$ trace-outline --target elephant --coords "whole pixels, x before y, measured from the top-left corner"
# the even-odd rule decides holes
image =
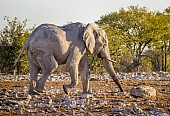
[[[83,89],[82,93],[86,93],[86,94],[90,93],[89,81],[88,60],[87,54],[91,54],[96,55],[101,59],[104,66],[106,70],[110,75],[121,91],[123,92],[122,87],[115,72],[111,61],[110,60],[110,52],[108,46],[108,41],[107,36],[105,31],[94,24],[90,23],[89,24],[85,24],[78,22],[62,26],[58,26],[53,24],[42,24],[36,28],[30,35],[26,41],[15,63],[16,64],[21,56],[24,50],[28,51],[27,52],[28,60],[28,65],[30,74],[29,91],[30,95],[36,91],[41,93],[45,92],[45,88],[44,88],[46,81],[52,72],[60,65],[65,64],[69,71],[71,79],[71,83],[67,85],[63,85],[63,89],[65,94],[69,94],[70,90],[75,87],[78,83],[78,74],[80,74],[82,82]],[[38,81],[37,76],[41,69],[43,74]]]

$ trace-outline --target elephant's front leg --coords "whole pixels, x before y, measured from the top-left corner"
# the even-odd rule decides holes
[[[67,94],[69,94],[70,90],[71,89],[75,87],[76,85],[77,87],[78,81],[78,66],[72,66],[68,68],[70,68],[69,71],[70,69],[71,83],[67,85],[63,85],[64,92]]]
[[[75,88],[73,87],[77,86],[78,82],[78,68],[80,60],[82,56],[81,52],[79,52],[75,50],[74,51],[74,52],[70,54],[67,60],[66,65],[70,73],[71,79],[71,83],[67,85],[63,85],[64,92],[67,94],[69,94],[70,89]]]
[[[89,75],[88,66],[88,62],[87,55],[84,55],[81,60],[79,66],[79,70],[82,82],[83,89],[83,93],[82,94],[90,93],[89,82]]]

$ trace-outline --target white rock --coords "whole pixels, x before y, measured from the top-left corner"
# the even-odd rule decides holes
[[[127,108],[125,109],[124,109],[122,113],[127,115],[131,115],[135,113],[134,112],[132,109],[128,108]]]
[[[138,105],[134,102],[131,102],[130,105],[132,106],[136,106]]]
[[[33,95],[33,98],[36,99],[38,98],[38,95]]]
[[[77,103],[75,102],[77,101],[71,101],[73,108],[75,108]]]
[[[51,105],[53,101],[51,100],[53,99],[49,99],[48,103]]]
[[[77,93],[77,90],[76,89],[72,89],[70,92],[71,95],[72,93],[72,95]]]
[[[115,88],[112,92],[117,93],[119,92],[119,89]]]
[[[120,110],[121,109],[115,108],[111,108],[110,112],[111,111],[112,112],[116,112]]]
[[[25,85],[23,88],[22,86],[22,91],[25,92],[29,91],[28,90],[28,89]]]
[[[40,110],[36,113],[39,115],[44,115],[45,113],[45,111],[41,110]]]
[[[81,94],[81,98],[84,99],[88,98],[92,98],[94,96],[91,94]]]
[[[25,110],[29,113],[33,113],[36,112],[35,108],[31,108],[33,109],[29,109]]]
[[[67,95],[63,94],[61,97],[61,100],[68,101],[70,101],[70,97]]]
[[[127,105],[121,102],[118,102],[117,105],[121,106],[125,106]]]
[[[152,87],[148,86],[146,86],[140,85],[142,86],[134,87],[130,90],[130,95],[138,97],[155,97],[156,95],[156,89]]]
[[[56,94],[61,94],[63,92],[59,89],[57,89],[56,92]]]
[[[135,107],[137,108],[133,108],[133,109],[136,113],[137,114],[143,114],[144,112],[141,108]]]
[[[55,81],[55,80],[54,76],[50,76],[49,79],[49,81]]]
[[[28,98],[29,100],[33,98],[32,97],[29,93],[27,96],[27,100]]]

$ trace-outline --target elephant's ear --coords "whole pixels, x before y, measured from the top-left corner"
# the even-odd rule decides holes
[[[85,27],[84,36],[83,34],[83,39],[85,43],[86,47],[90,52],[92,55],[94,53],[95,45],[95,38],[97,33],[96,32],[94,28],[94,25],[93,24],[89,24]]]

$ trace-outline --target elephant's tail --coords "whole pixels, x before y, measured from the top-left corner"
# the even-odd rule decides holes
[[[29,42],[29,39],[27,39],[19,55],[15,62],[15,64],[13,66],[15,67],[17,63],[22,55],[22,52],[23,54],[24,50],[27,50]]]

